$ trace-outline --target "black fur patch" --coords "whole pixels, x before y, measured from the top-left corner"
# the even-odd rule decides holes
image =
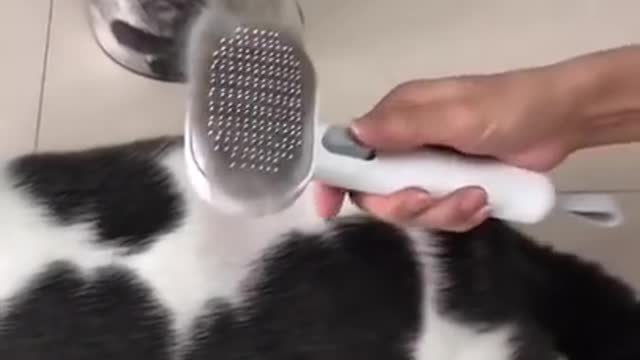
[[[167,149],[178,144],[178,140],[167,138],[77,152],[47,153],[25,156],[14,161],[10,167],[15,186],[28,192],[36,202],[45,207],[53,218],[64,225],[90,221],[95,224],[98,232],[98,241],[124,247],[130,252],[141,251],[155,235],[168,232],[177,227],[183,218],[183,200],[174,188],[169,175],[157,162]]]
[[[616,278],[606,274],[600,267],[574,256],[555,252],[549,247],[540,245],[500,221],[490,220],[470,232],[461,234],[444,234],[440,249],[439,262],[450,281],[444,290],[441,305],[449,317],[453,316],[465,323],[486,324],[492,326],[516,323],[524,331],[523,335],[539,339],[541,335],[550,339],[555,348],[572,360],[623,360],[640,359],[640,305],[632,289]]]
[[[106,268],[96,271],[95,277],[85,278],[70,265],[58,263],[51,266],[44,274],[34,281],[33,286],[15,299],[12,305],[2,310],[7,312],[0,321],[0,359],[41,360],[66,360],[109,359],[132,360],[149,359],[158,360],[171,359],[174,337],[170,327],[170,320],[165,310],[154,302],[149,291],[125,271],[115,268]]]
[[[318,235],[294,234],[264,258],[257,271],[262,275],[248,286],[248,298],[246,303],[236,308],[226,304],[215,306],[208,317],[203,318],[196,330],[198,340],[186,359],[251,359],[274,360],[298,359],[313,360],[393,360],[410,360],[410,346],[418,333],[421,321],[422,285],[421,275],[413,253],[404,234],[385,224],[371,222],[354,225],[338,225],[330,239]]]

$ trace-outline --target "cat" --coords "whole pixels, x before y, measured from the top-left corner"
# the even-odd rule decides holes
[[[536,242],[500,220],[491,219],[466,233],[451,233],[393,225],[356,211],[325,222],[314,215],[309,191],[285,211],[260,218],[236,217],[220,214],[196,195],[186,174],[181,138],[164,137],[73,151],[29,154],[5,160],[0,172],[0,359],[40,360],[113,359],[167,359],[355,360],[551,360],[561,356],[573,360],[640,360],[640,306],[632,289],[594,264]]]
[[[594,264],[539,244],[503,222],[492,219],[465,233],[449,233],[397,226],[358,212],[325,222],[314,216],[309,191],[284,212],[261,218],[233,217],[218,213],[195,194],[186,175],[181,139],[165,137],[72,152],[28,154],[3,162],[0,171],[0,359],[41,360],[117,359],[182,360],[213,359],[310,360],[323,359],[412,360],[551,360],[561,356],[573,360],[617,360],[640,359],[640,306],[632,288]],[[157,76],[180,77],[183,32],[202,2],[185,0],[129,1],[102,2],[116,7],[122,16],[110,22],[110,29],[119,43],[146,56]],[[145,13],[155,20],[143,24],[133,21]]]

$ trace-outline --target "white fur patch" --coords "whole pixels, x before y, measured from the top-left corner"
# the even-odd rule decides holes
[[[177,230],[163,236],[155,242],[152,248],[127,261],[127,265],[147,281],[158,297],[176,316],[178,330],[184,330],[198,314],[204,304],[213,297],[221,297],[230,300],[239,300],[241,282],[247,279],[252,268],[251,264],[269,247],[278,243],[282,235],[298,226],[304,227],[321,222],[314,215],[310,206],[305,206],[309,201],[307,193],[289,209],[267,217],[255,218],[227,217],[212,211],[194,192],[187,177],[182,151],[174,151],[162,162],[172,174],[180,193],[185,197],[188,221]]]
[[[409,230],[408,233],[414,245],[414,249],[422,265],[424,284],[426,294],[423,305],[422,329],[414,348],[414,359],[419,360],[509,360],[513,358],[513,344],[509,343],[514,333],[507,327],[485,332],[474,329],[467,324],[461,324],[443,316],[437,307],[439,288],[448,281],[438,266],[434,252],[437,251],[435,244],[439,239],[424,234],[424,232]]]
[[[89,275],[91,270],[97,267],[108,265],[113,261],[115,254],[114,250],[102,247],[92,242],[97,236],[91,223],[85,223],[62,227],[53,223],[47,215],[44,208],[35,203],[22,193],[13,188],[6,173],[6,163],[2,163],[0,170],[0,218],[2,222],[0,229],[0,273],[2,277],[0,284],[0,303],[5,302],[25,287],[33,276],[44,270],[46,265],[59,260],[65,260],[71,262]]]

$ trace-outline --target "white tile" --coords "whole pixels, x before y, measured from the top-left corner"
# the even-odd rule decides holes
[[[640,156],[640,144],[632,144],[628,145],[621,145],[591,149],[576,153],[553,172],[553,178],[558,188],[568,190],[596,190],[600,191],[619,190],[640,190],[640,166],[638,160]]]
[[[134,74],[118,65],[105,55],[94,40],[89,24],[85,0],[65,0],[54,2],[49,58],[44,98],[39,150],[76,148],[104,144],[173,133],[181,133],[184,115],[184,86],[151,80]]]
[[[640,40],[640,29],[635,16],[640,9],[640,3],[630,0],[565,0],[560,2],[553,0],[527,1],[489,0],[480,2],[472,0],[401,0],[397,1],[377,0],[302,0],[308,22],[306,37],[322,80],[323,112],[327,118],[340,121],[364,112],[394,84],[414,78],[447,76],[467,73],[490,72],[547,63],[592,50],[616,46]]]
[[[32,151],[35,138],[46,42],[50,2],[45,0],[35,1],[13,0],[2,0],[0,4],[0,35],[2,66],[0,66],[0,78],[3,82],[0,86],[0,132],[3,136],[0,142],[0,156],[10,156],[28,151]]]

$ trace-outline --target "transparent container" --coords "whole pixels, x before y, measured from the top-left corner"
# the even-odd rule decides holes
[[[304,17],[299,2],[291,0],[89,0],[87,4],[90,24],[95,39],[105,54],[118,64],[135,73],[158,80],[173,82],[184,82],[186,78],[182,63],[182,56],[185,50],[185,40],[191,25],[206,3],[214,6],[206,11],[213,11],[221,5],[225,10],[251,17],[264,18],[270,21],[276,20],[299,26],[302,31]]]

